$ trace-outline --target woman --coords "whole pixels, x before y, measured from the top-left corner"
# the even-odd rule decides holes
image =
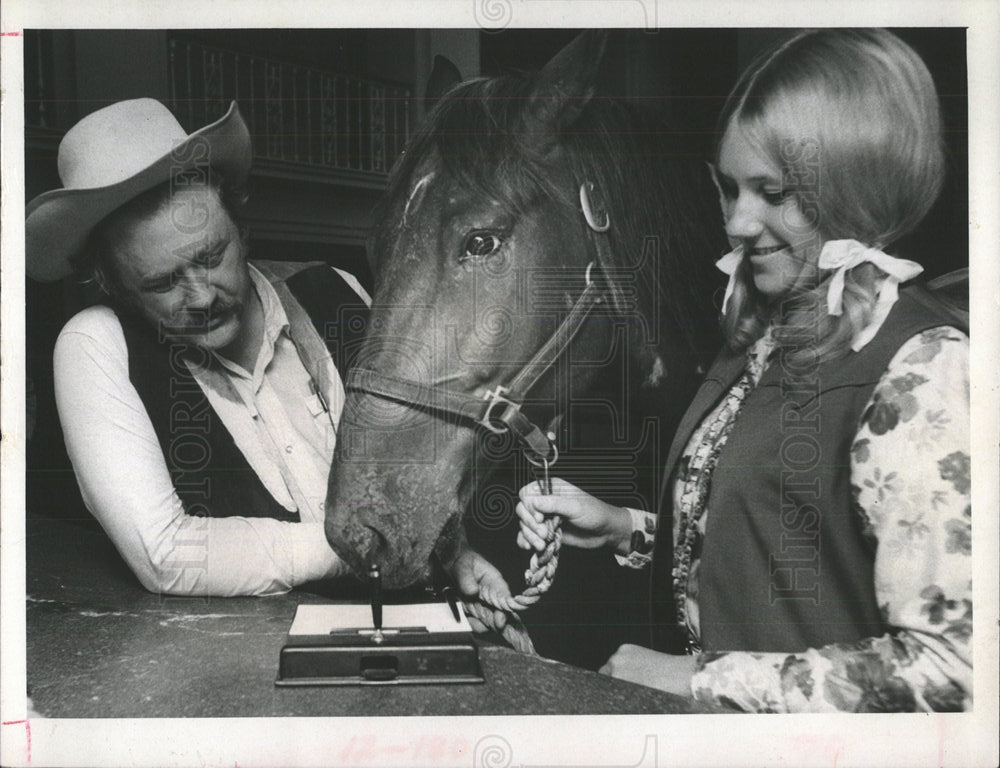
[[[908,46],[885,30],[802,32],[757,60],[741,78],[722,113],[715,176],[733,251],[717,263],[729,277],[721,325],[727,342],[679,427],[670,455],[663,499],[673,523],[673,539],[655,537],[655,515],[613,507],[559,480],[548,497],[531,484],[520,490],[521,547],[541,548],[546,531],[545,516],[561,517],[565,545],[613,548],[623,563],[641,568],[653,560],[654,624],[678,623],[687,635],[689,656],[671,655],[635,646],[622,646],[601,670],[608,674],[747,711],[817,711],[958,710],[971,707],[971,517],[969,477],[968,337],[957,320],[927,292],[907,282],[923,271],[919,264],[886,254],[896,240],[915,229],[940,191],[944,171],[937,98],[926,66]]]

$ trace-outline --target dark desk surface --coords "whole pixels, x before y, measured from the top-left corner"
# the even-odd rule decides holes
[[[109,541],[98,531],[58,521],[29,520],[27,532],[27,681],[36,712],[47,717],[78,718],[381,715],[461,715],[675,713],[691,711],[688,702],[668,694],[536,657],[529,657],[492,643],[480,644],[480,659],[486,682],[478,685],[310,688],[275,688],[274,683],[280,651],[297,604],[324,600],[308,591],[267,598],[195,598],[163,597],[146,592],[118,557]]]

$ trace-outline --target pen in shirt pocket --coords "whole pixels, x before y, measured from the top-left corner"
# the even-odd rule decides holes
[[[317,397],[324,411],[328,414],[330,413],[330,409],[326,399],[321,390],[312,376],[310,376],[309,383],[311,393]]]

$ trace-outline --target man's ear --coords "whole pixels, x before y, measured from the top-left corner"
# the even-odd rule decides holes
[[[93,271],[93,276],[92,281],[106,297],[112,298],[114,295],[111,286],[111,282],[105,273],[104,269],[100,267],[96,267]]]
[[[236,226],[241,245],[243,250],[243,254],[245,258],[249,258],[250,248],[250,230],[248,225],[242,221],[236,221]]]

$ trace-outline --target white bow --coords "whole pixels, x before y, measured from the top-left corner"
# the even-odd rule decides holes
[[[741,243],[732,251],[720,258],[715,265],[720,271],[729,276],[722,307],[722,314],[725,315],[728,302],[733,292],[736,281],[736,273],[743,256],[743,247]]]
[[[819,269],[836,270],[830,282],[827,299],[827,307],[829,315],[840,316],[843,311],[843,299],[846,271],[866,262],[873,264],[887,275],[878,290],[876,303],[870,323],[853,338],[851,348],[857,352],[875,336],[898,297],[898,285],[917,276],[923,271],[923,267],[915,262],[891,256],[878,249],[869,247],[853,239],[827,241],[821,250],[818,262]]]
[[[887,275],[879,288],[871,322],[852,339],[852,349],[858,351],[875,336],[898,297],[898,285],[917,276],[923,271],[923,267],[915,262],[891,256],[878,249],[869,247],[853,239],[826,241],[819,255],[818,263],[819,269],[836,270],[830,282],[827,299],[827,307],[829,315],[840,316],[843,311],[843,296],[846,271],[865,262],[871,262]],[[736,282],[736,273],[745,253],[742,244],[716,261],[716,267],[729,277],[723,303],[724,315]]]

